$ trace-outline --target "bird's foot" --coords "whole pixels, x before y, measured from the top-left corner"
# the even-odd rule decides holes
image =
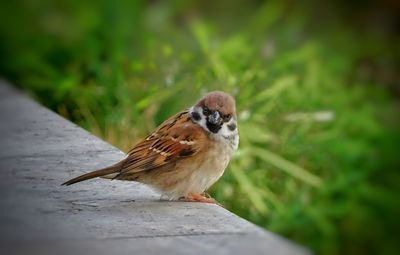
[[[212,198],[210,194],[206,192],[202,192],[204,193],[201,193],[201,195],[207,198]]]
[[[216,200],[210,197],[207,197],[201,194],[193,193],[195,194],[191,194],[186,197],[180,199],[180,200],[188,202],[201,202],[205,203],[218,204]]]

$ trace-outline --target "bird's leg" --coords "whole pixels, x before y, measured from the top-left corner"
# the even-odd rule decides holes
[[[183,201],[190,202],[201,202],[205,203],[218,204],[214,199],[210,197],[206,197],[201,194],[196,193],[192,193],[187,196],[188,197],[183,198]]]

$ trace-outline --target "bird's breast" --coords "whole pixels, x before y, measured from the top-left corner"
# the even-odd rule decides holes
[[[208,189],[212,185],[221,177],[225,170],[228,165],[232,155],[232,150],[225,144],[221,142],[217,142],[210,146],[207,152],[200,155],[195,161],[196,163],[191,167],[190,171],[191,173],[188,179],[188,185],[186,193],[201,193]]]
[[[177,162],[175,171],[173,171],[174,177],[168,178],[170,180],[175,180],[174,185],[164,186],[165,194],[173,199],[176,199],[180,197],[185,197],[192,193],[203,193],[221,177],[229,163],[230,160],[233,153],[233,150],[223,142],[214,142],[209,146],[207,150],[199,153],[191,158]]]

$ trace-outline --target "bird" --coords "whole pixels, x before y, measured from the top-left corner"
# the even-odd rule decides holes
[[[217,203],[214,199],[209,196],[206,192],[223,174],[239,144],[239,138],[235,99],[226,92],[218,91],[212,91],[207,94],[191,107],[179,112],[166,120],[144,139],[139,142],[129,151],[124,159],[117,163],[108,167],[81,175],[65,182],[61,185],[70,185],[93,178],[102,177],[117,180],[133,181],[143,183],[161,194],[169,200],[181,200],[192,202]]]

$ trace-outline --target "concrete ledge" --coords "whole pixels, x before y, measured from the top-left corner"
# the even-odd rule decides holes
[[[112,164],[124,157],[122,152],[26,97],[3,81],[0,81],[0,190],[1,197],[0,210],[0,254],[9,254],[89,254],[266,254],[310,254],[307,250],[264,230],[218,206],[208,204],[160,201],[159,196],[143,185],[137,183],[97,179],[69,187],[59,186],[63,181],[84,172]]]

